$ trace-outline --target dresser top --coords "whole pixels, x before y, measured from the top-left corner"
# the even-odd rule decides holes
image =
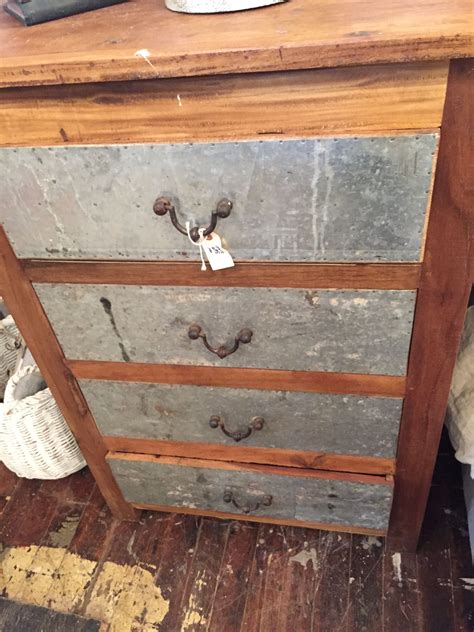
[[[163,0],[134,0],[123,4],[27,28],[0,10],[0,87],[92,82],[326,67],[453,58],[474,55],[474,13],[472,0],[291,0],[286,3],[244,12],[208,15],[191,15],[174,13],[166,9]]]

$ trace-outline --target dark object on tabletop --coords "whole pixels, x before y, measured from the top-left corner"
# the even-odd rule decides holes
[[[28,26],[65,17],[75,14],[97,9],[121,3],[127,0],[11,0],[4,5],[5,11],[20,20],[24,25]]]

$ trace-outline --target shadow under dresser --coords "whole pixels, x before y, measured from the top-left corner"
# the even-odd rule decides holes
[[[448,60],[467,55],[468,45],[458,36],[442,51],[417,58],[413,36],[406,34],[405,52],[370,34],[367,41],[390,57],[372,65],[360,40],[351,68],[344,61],[342,39],[339,63],[318,63],[301,49],[299,63],[266,62],[272,20],[260,23],[259,54],[245,65],[246,44],[222,41],[199,69],[188,67],[189,60],[178,46],[172,68],[161,53],[141,61],[139,70],[115,59],[112,48],[98,54],[95,67],[66,55],[62,76],[55,75],[45,56],[42,69],[31,57],[26,75],[0,66],[1,290],[78,441],[105,498],[116,515],[131,520],[139,509],[156,509],[390,536],[390,546],[410,551],[417,543],[472,271],[466,167],[471,149],[465,134],[471,60]],[[201,269],[199,238],[218,234],[236,266],[216,271]],[[267,11],[288,24],[289,46],[299,26],[316,11],[316,3],[297,0]],[[255,11],[229,16],[200,16],[200,24],[217,33],[226,26],[245,32]],[[155,2],[148,7],[179,42],[184,41],[189,22]],[[100,49],[89,15],[70,18],[85,27],[82,35]],[[238,74],[230,74],[230,49],[240,50]],[[16,55],[25,57],[26,37],[15,31]],[[137,7],[128,9],[144,34],[148,33]],[[107,10],[119,22],[126,19],[122,4]],[[323,46],[324,38],[315,26],[312,46]],[[51,23],[38,38],[53,36],[58,26]],[[73,50],[81,51],[79,36],[68,35]],[[199,44],[189,40],[187,55],[198,54]],[[112,24],[103,22],[105,43]],[[461,24],[469,17],[452,9]],[[151,72],[165,64],[159,79]],[[11,28],[2,16],[0,30]]]

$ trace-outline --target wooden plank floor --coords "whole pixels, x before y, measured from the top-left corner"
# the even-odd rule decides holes
[[[141,523],[121,523],[112,518],[87,470],[59,482],[20,481],[3,469],[0,479],[0,504],[1,582],[4,597],[102,621],[101,631],[113,632],[298,632],[471,632],[474,628],[474,584],[458,468],[448,450],[440,455],[418,555],[384,554],[383,541],[378,538],[244,523],[235,531],[230,523],[175,514],[144,513]]]
[[[49,632],[99,632],[100,622],[89,619],[85,619],[76,615],[60,613],[54,611],[46,608],[16,602],[0,597],[0,630],[15,632],[30,632],[34,631]]]

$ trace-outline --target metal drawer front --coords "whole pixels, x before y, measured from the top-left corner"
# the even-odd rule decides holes
[[[402,400],[387,398],[295,392],[269,391],[191,386],[81,380],[80,385],[100,431],[103,435],[227,445],[285,449],[357,455],[367,455],[391,458],[395,455]]]
[[[185,461],[187,465],[170,464],[154,461],[123,460],[117,457],[109,460],[113,472],[126,499],[135,504],[165,505],[231,513],[242,516],[251,515],[302,521],[347,525],[378,529],[387,528],[392,497],[392,487],[381,483],[373,484],[343,480],[266,473],[259,471],[212,468],[190,466],[191,460]]]
[[[37,284],[36,290],[67,357],[73,359],[80,359],[154,363],[344,372],[395,375],[405,375],[412,324],[415,295],[414,291],[362,291],[242,288],[223,288],[53,284]],[[223,358],[207,349],[202,338],[190,339],[190,332],[194,325],[199,327],[215,351],[224,348],[229,352],[235,345],[235,339],[242,330],[249,329],[252,334],[250,342],[239,344],[233,353]]]
[[[425,214],[431,182],[432,161],[439,137],[433,134],[411,136],[247,142],[213,144],[85,146],[46,148],[1,148],[0,153],[0,170],[2,177],[0,217],[19,257],[186,260],[199,258],[197,249],[171,225],[169,216],[157,217],[153,211],[154,201],[161,196],[167,196],[175,203],[180,224],[207,225],[217,202],[224,197],[234,202],[231,216],[218,220],[217,232],[227,241],[230,251],[237,260],[302,261],[419,261]]]

